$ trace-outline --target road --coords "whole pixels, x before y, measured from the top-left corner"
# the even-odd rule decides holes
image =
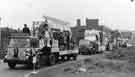
[[[0,77],[23,77],[27,74],[33,71],[31,70],[33,69],[29,69],[25,66],[19,65],[15,67],[17,68],[13,69],[9,69],[7,64],[3,63],[1,63],[0,66]],[[89,57],[91,56],[83,55],[79,55],[77,59],[77,60],[84,59]],[[56,67],[60,64],[54,66],[56,66]],[[45,66],[44,68],[46,68]]]
[[[1,65],[0,63],[0,77],[25,77],[23,76],[31,71],[31,69],[28,69],[24,66],[17,66],[16,69],[9,69],[7,65],[7,64],[2,63]]]

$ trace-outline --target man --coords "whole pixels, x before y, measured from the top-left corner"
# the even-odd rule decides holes
[[[40,38],[39,36],[40,40],[41,45],[42,43],[41,49],[42,47],[41,52],[43,52],[43,54],[49,55],[51,51],[52,41],[52,37],[51,30],[49,28],[48,24],[44,22],[45,23],[42,23],[39,27],[39,34]]]
[[[23,33],[28,33],[30,36],[30,31],[28,27],[27,28],[27,24],[24,24]]]
[[[44,34],[44,38],[46,41],[46,43],[47,47],[51,47],[52,41],[52,36],[51,31],[48,26],[49,25],[45,25],[44,28],[45,29]]]

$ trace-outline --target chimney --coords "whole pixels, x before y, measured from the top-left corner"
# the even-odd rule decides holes
[[[89,21],[88,23],[89,19],[87,17],[85,22],[87,27],[89,25]]]
[[[81,26],[81,20],[79,19],[77,19],[77,23],[76,24],[77,26]]]

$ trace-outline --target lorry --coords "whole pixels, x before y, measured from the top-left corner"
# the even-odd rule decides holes
[[[49,23],[45,21],[41,21],[43,22],[40,22],[37,29],[32,31],[31,36],[28,35],[24,33],[17,33],[13,34],[8,38],[10,38],[10,42],[8,47],[7,49],[7,53],[4,60],[5,63],[8,63],[8,66],[11,68],[15,68],[16,64],[28,64],[26,65],[31,66],[35,65],[35,67],[40,67],[38,66],[46,64],[48,65],[52,65],[56,64],[59,60],[65,61],[66,60],[76,60],[77,58],[78,53],[78,49],[76,48],[74,43],[72,39],[72,34],[70,30],[70,27],[66,25],[66,27],[65,29],[65,25],[61,24],[60,28],[58,25],[57,27],[49,24]],[[44,30],[47,28],[43,26],[47,26],[48,30]],[[60,23],[62,23],[61,21]],[[33,29],[35,29],[34,27]],[[48,37],[49,35],[49,39]]]
[[[72,59],[75,60],[77,59],[78,51],[77,47],[76,47],[74,42],[72,38],[72,33],[70,28],[69,23],[66,22],[49,16],[42,16],[46,19],[45,22],[41,22],[41,24],[39,26],[39,34],[43,33],[42,32],[42,28],[43,30],[42,25],[43,27],[46,23],[46,27],[47,25],[49,30],[50,30],[50,36],[51,34],[52,38],[50,38],[52,42],[51,47],[50,55],[48,56],[52,56],[53,60],[49,60],[52,61],[54,61],[49,63],[54,64],[60,59],[63,60],[67,59],[66,60]],[[49,23],[49,21],[52,22],[54,23]]]
[[[32,63],[34,56],[36,53],[34,52],[39,51],[39,46],[38,39],[35,38],[28,35],[24,33],[10,33],[12,34],[8,37],[10,40],[10,41],[6,50],[6,52],[7,52],[5,57],[4,60],[5,63],[8,63],[8,66],[11,68],[16,68],[14,67],[18,64],[26,64],[30,66],[34,64]],[[34,40],[36,41],[33,41]]]
[[[106,50],[107,40],[108,39],[105,39],[104,35],[106,34],[104,32],[92,29],[93,30],[85,30],[84,35],[84,39],[81,39],[79,42],[79,53],[82,54],[84,53],[89,54],[93,54],[100,53]]]

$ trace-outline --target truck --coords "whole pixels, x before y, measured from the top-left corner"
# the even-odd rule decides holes
[[[107,40],[104,36],[106,34],[104,32],[92,29],[93,30],[85,30],[84,35],[84,39],[81,39],[79,42],[79,54],[85,54],[83,53],[88,54],[93,54],[100,53],[106,50]]]
[[[53,26],[53,25],[45,21],[38,23],[38,28],[32,28],[35,30],[31,31],[31,35],[28,35],[24,33],[15,33],[9,36],[10,40],[10,42],[7,48],[7,53],[4,59],[4,62],[7,63],[10,68],[15,68],[16,64],[26,64],[31,67],[32,66],[36,67],[40,67],[40,65],[53,65],[57,63],[57,62],[61,60],[61,61],[70,60],[75,60],[77,59],[78,51],[77,47],[75,47],[75,45],[72,39],[72,34],[70,30],[70,27],[64,24],[66,23],[62,22],[58,22],[60,21],[56,19],[54,20],[57,20],[57,26]],[[58,24],[58,23],[60,23],[60,27]],[[45,29],[47,28],[48,30]]]
[[[50,57],[51,55],[52,60],[50,60],[50,64],[55,64],[59,59],[64,60],[68,60],[72,59],[75,60],[77,59],[78,51],[77,47],[76,47],[74,42],[72,38],[72,33],[70,28],[69,23],[66,22],[49,16],[43,16],[45,19],[45,21],[41,22],[41,25],[40,23],[39,28],[40,30],[38,31],[40,35],[42,33],[43,27],[44,25],[48,26],[48,27],[51,37],[49,40],[52,41],[51,46],[50,54],[49,54]],[[54,23],[52,24],[53,23],[48,23],[50,22],[49,21]],[[48,55],[44,54],[46,55],[44,56],[48,56]],[[43,51],[45,51],[44,49]]]
[[[12,34],[8,37],[10,40],[8,46],[6,50],[6,55],[4,59],[4,62],[8,64],[8,65],[11,69],[16,68],[14,67],[18,64],[28,64],[26,65],[31,66],[33,65],[32,61],[33,63],[33,59],[35,56],[37,51],[39,51],[39,44],[38,39],[30,36],[24,33],[10,33]],[[33,41],[34,40],[36,41]]]

